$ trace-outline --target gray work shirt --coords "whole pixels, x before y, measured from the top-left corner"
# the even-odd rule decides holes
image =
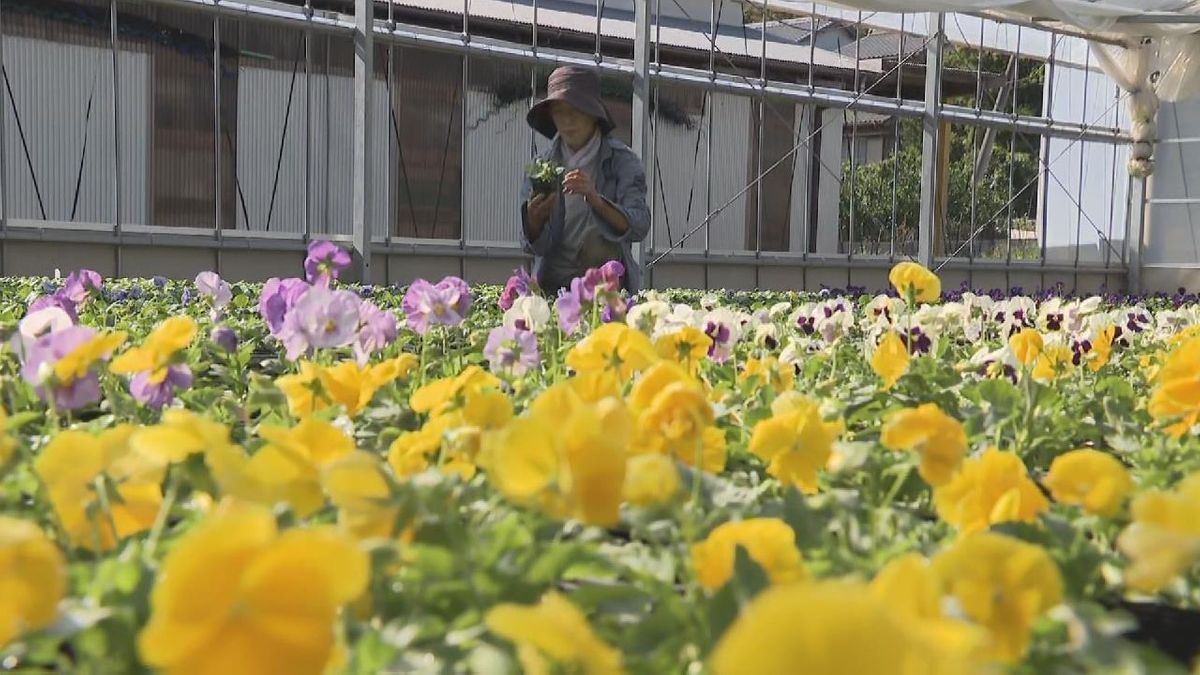
[[[578,220],[568,229],[565,217],[567,210],[564,195],[558,194],[559,203],[537,238],[531,242],[525,234],[528,227],[527,202],[533,190],[528,175],[523,180],[520,195],[523,248],[534,256],[533,275],[541,286],[552,293],[575,277],[580,276],[590,267],[596,267],[611,259],[618,259],[626,269],[624,281],[626,290],[635,294],[641,287],[642,272],[632,255],[632,244],[643,240],[649,231],[650,213],[646,203],[646,181],[642,162],[633,151],[610,134],[603,138],[591,176],[600,195],[624,215],[630,226],[626,232],[619,233],[594,211],[585,221]],[[560,140],[538,159],[558,158]]]

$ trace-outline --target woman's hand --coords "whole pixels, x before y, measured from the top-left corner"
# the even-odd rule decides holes
[[[563,188],[566,193],[578,195],[583,197],[589,201],[589,203],[594,203],[599,195],[596,190],[594,182],[590,176],[585,172],[579,169],[575,169],[567,173],[564,177],[563,184]]]
[[[532,231],[539,234],[552,215],[557,199],[555,195],[540,193],[531,197],[527,204],[527,212]]]

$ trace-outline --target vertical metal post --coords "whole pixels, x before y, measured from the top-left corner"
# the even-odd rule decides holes
[[[213,19],[213,92],[214,114],[214,227],[217,244],[216,257],[217,274],[222,273],[221,258],[221,243],[223,239],[221,216],[222,205],[221,200],[221,181],[222,177],[221,154],[221,48],[220,15],[218,12]]]
[[[122,169],[121,154],[120,111],[119,105],[120,95],[120,84],[118,58],[119,54],[117,5],[116,0],[110,0],[110,36],[112,53],[113,87],[112,105],[113,113],[114,145],[114,218],[113,223],[116,242],[115,249],[115,273],[118,277],[122,274],[121,209]]]
[[[1040,260],[1044,266],[1047,261],[1047,238],[1048,232],[1050,161],[1052,138],[1043,135],[1041,159],[1039,170],[1039,187],[1042,205],[1040,217]],[[1046,68],[1043,117],[1054,121],[1054,102],[1056,63],[1056,53],[1058,46],[1058,34],[1051,32],[1050,37],[1050,51]]]
[[[650,98],[651,14],[648,0],[635,2],[634,68],[632,112],[632,138],[633,148],[641,158],[645,173],[652,185],[654,164],[650,144],[652,131],[650,118],[651,110]],[[642,245],[639,241],[633,248],[634,262],[639,265],[643,264]],[[654,211],[652,202],[650,229],[654,228]]]
[[[945,18],[943,13],[932,13],[929,17],[929,27],[936,33],[928,43],[926,62],[926,86],[924,106],[921,176],[921,188],[918,229],[918,261],[929,268],[933,266],[933,240],[935,219],[939,217],[937,213],[939,186],[944,179],[938,167],[938,161],[941,138],[940,116],[942,95],[941,78],[945,38],[944,29]]]
[[[1142,293],[1143,287],[1143,243],[1147,214],[1148,178],[1131,178],[1131,188],[1130,205],[1131,211],[1128,252],[1127,291],[1132,294]]]
[[[0,99],[0,274],[4,274],[6,270],[7,244],[7,235],[9,215],[9,199],[7,175],[5,135],[6,137],[6,111],[7,107],[2,99]],[[3,8],[0,6],[0,79],[4,78],[3,37]]]
[[[372,143],[370,117],[372,88],[374,71],[374,0],[355,0],[354,65],[354,110],[352,176],[353,251],[359,280],[364,283],[371,283],[371,259],[370,255],[372,190],[369,174],[369,153]]]
[[[312,178],[311,174],[312,160],[312,138],[314,130],[312,119],[312,71],[313,67],[312,50],[313,33],[311,27],[311,22],[313,15],[312,0],[305,0],[305,14],[309,22],[305,29],[305,124],[306,130],[304,142],[305,146],[305,161],[304,174],[305,178],[303,231],[304,241],[308,242],[311,236],[312,224]]]
[[[755,247],[756,258],[760,258],[763,249],[764,205],[764,192],[763,188],[765,125],[767,106],[766,94],[767,78],[767,22],[769,10],[769,3],[764,1],[761,27],[760,82],[762,89],[759,102],[757,139],[756,204],[756,216],[755,230],[756,234]],[[761,289],[761,262],[755,262],[755,289]]]

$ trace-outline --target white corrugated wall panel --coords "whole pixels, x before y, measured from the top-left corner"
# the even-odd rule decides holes
[[[463,152],[464,216],[464,236],[468,242],[520,242],[519,189],[530,152],[530,130],[524,119],[529,107],[524,101],[496,109],[490,92],[468,88],[466,92],[466,133]]]

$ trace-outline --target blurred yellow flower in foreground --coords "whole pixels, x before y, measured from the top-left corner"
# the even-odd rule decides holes
[[[0,469],[2,469],[4,464],[12,457],[17,446],[17,441],[7,430],[8,415],[4,409],[0,406]]]
[[[895,558],[882,568],[870,584],[871,594],[881,600],[922,639],[951,651],[958,651],[965,659],[981,655],[986,636],[977,627],[946,615],[941,582],[928,560],[916,553],[908,553]]]
[[[980,457],[964,461],[960,471],[951,481],[937,488],[934,493],[934,501],[938,516],[965,534],[982,530],[993,524],[1012,521],[1033,522],[1048,506],[1048,502],[1036,484],[1028,477],[1025,465],[1017,455],[990,447]]]
[[[889,273],[889,281],[902,298],[907,298],[910,292],[916,302],[933,303],[937,302],[941,296],[941,282],[937,275],[917,262],[905,261],[895,265]]]
[[[909,450],[917,453],[920,457],[919,474],[929,485],[938,486],[948,483],[961,464],[967,445],[965,430],[958,421],[944,413],[936,404],[928,403],[915,408],[902,410],[890,417],[883,426],[881,434],[881,443],[891,450]]]
[[[714,423],[713,407],[702,384],[680,366],[672,362],[664,361],[652,366],[640,376],[629,397],[630,408],[637,413],[636,425],[637,441],[636,445],[640,451],[668,454],[695,466],[698,455],[703,466],[704,462],[706,430]]]
[[[580,673],[586,675],[617,675],[623,672],[621,654],[598,638],[591,629],[584,614],[568,600],[559,594],[552,592],[544,595],[538,604],[530,606],[507,603],[496,605],[485,615],[485,623],[491,632],[514,643],[524,672],[533,675],[557,672]]]
[[[1132,589],[1144,592],[1155,592],[1192,566],[1200,556],[1200,473],[1194,473],[1184,479],[1173,491],[1151,490],[1138,495],[1131,504],[1132,521],[1119,536],[1117,543],[1119,550],[1132,560],[1125,572],[1125,582]]]
[[[625,501],[638,506],[652,506],[668,502],[678,493],[680,486],[679,472],[673,460],[662,454],[643,454],[630,457],[627,463],[623,494]]]
[[[988,630],[990,637],[987,653],[994,659],[1006,663],[1014,663],[1023,657],[1028,647],[1032,625],[1038,617],[1062,601],[1062,580],[1058,568],[1044,549],[1011,537],[989,532],[979,532],[962,539],[936,556],[933,562],[935,572],[942,581],[944,590],[955,597],[966,616]]]
[[[1051,382],[1073,368],[1073,353],[1066,345],[1056,344],[1046,345],[1037,357],[1031,374],[1034,380],[1043,384]]]
[[[926,639],[886,601],[877,597],[863,584],[841,581],[825,581],[774,586],[764,591],[752,600],[720,639],[710,660],[714,675],[955,675],[981,672],[977,666],[962,656],[959,643]]]
[[[30,522],[0,515],[0,649],[25,632],[41,629],[52,623],[57,615],[57,606],[66,589],[67,581],[66,570],[62,554],[37,526]]]
[[[271,512],[265,507],[225,502],[174,545],[165,560],[151,595],[151,615],[137,642],[144,663],[169,675],[191,673],[319,675],[333,659],[336,621],[339,609],[365,591],[370,574],[367,556],[349,536],[330,526],[279,532]]]
[[[808,495],[817,492],[817,473],[829,462],[835,440],[843,428],[840,421],[827,422],[822,418],[818,403],[797,394],[780,396],[773,405],[773,416],[754,425],[749,450],[768,464],[767,472],[786,485],[794,485]]]
[[[870,364],[872,369],[883,381],[884,390],[891,389],[908,368],[910,359],[907,348],[897,333],[889,331],[878,344],[871,358]]]
[[[150,372],[150,383],[155,384],[162,382],[168,373],[167,369],[172,363],[176,353],[186,348],[193,340],[198,330],[196,322],[188,316],[174,316],[158,324],[141,345],[130,349],[113,360],[110,365],[110,371],[116,374],[132,374],[144,371]]]
[[[106,358],[126,341],[127,334],[123,331],[115,332],[100,332],[68,353],[54,364],[53,373],[57,382],[64,385],[84,377],[96,361]]]
[[[392,494],[383,466],[377,456],[367,452],[355,451],[325,466],[321,473],[321,484],[331,501],[338,509],[338,523],[345,529],[361,539],[374,538],[390,538],[399,534],[395,531],[399,507],[389,503]]]
[[[693,565],[700,584],[709,591],[716,591],[733,576],[737,547],[743,547],[751,559],[763,569],[773,583],[787,583],[807,579],[807,571],[795,542],[795,536],[791,527],[778,518],[755,518],[741,521],[727,522],[714,529],[705,540],[693,546],[691,552]]]
[[[1097,515],[1109,517],[1115,515],[1125,498],[1135,487],[1127,468],[1111,454],[1091,449],[1077,449],[1054,458],[1044,482],[1055,500],[1061,503],[1079,505],[1089,512]]]
[[[761,359],[750,358],[746,361],[741,372],[738,376],[738,382],[743,383],[753,380],[757,382],[757,386],[769,385],[776,394],[781,394],[794,388],[795,382],[795,369],[790,365],[781,363],[774,357],[765,357]]]
[[[133,425],[120,425],[96,435],[76,430],[62,431],[55,435],[41,451],[34,465],[35,471],[45,485],[56,516],[73,545],[95,550],[112,550],[119,540],[149,529],[153,525],[162,504],[161,482],[164,476],[166,463],[155,456],[138,453],[128,442],[135,431]]]

